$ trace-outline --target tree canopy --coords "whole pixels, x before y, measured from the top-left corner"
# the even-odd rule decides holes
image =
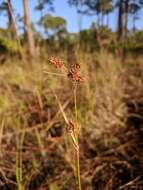
[[[40,24],[44,26],[45,29],[58,30],[64,28],[66,25],[66,20],[64,18],[56,16],[46,15],[45,16],[41,18],[40,23]]]

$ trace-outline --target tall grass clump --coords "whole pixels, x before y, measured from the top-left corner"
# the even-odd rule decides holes
[[[104,140],[105,146],[109,147],[113,145],[115,143],[117,143],[117,139],[113,136],[120,130],[124,127],[125,127],[127,117],[127,113],[126,106],[124,101],[125,95],[125,88],[124,73],[124,69],[117,58],[115,59],[113,56],[105,54],[100,55],[97,59],[98,61],[98,66],[96,70],[95,77],[94,82],[95,80],[95,118],[94,116],[95,123],[94,130],[92,127],[92,131],[91,135],[93,136],[92,139],[100,139]]]

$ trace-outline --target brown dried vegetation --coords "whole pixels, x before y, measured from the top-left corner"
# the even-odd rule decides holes
[[[48,61],[64,74],[61,78],[51,77],[44,74],[45,80],[39,76],[44,73],[36,70],[28,71],[20,68],[11,66],[3,66],[3,71],[0,72],[1,85],[0,88],[0,110],[1,118],[0,141],[0,189],[5,190],[14,190],[21,186],[25,190],[50,190],[54,189],[65,190],[76,190],[75,177],[75,154],[73,150],[75,149],[70,142],[71,133],[74,137],[75,129],[75,123],[73,113],[74,107],[72,90],[67,81],[63,76],[69,77],[74,84],[78,84],[84,80],[81,74],[81,67],[77,64],[74,65],[69,63],[69,69],[63,69],[65,66],[64,62],[57,58],[53,58]],[[78,85],[77,98],[78,102],[77,106],[81,128],[79,142],[81,166],[81,181],[83,190],[122,190],[143,189],[143,159],[143,97],[142,95],[143,73],[142,64],[140,60],[136,63],[126,63],[121,64],[121,60],[108,55],[103,55],[95,60],[95,56],[82,54],[80,58],[85,79],[83,85]],[[59,98],[63,113],[66,113],[67,123],[65,122],[57,101],[54,96],[53,90]],[[51,67],[46,64],[46,70],[50,71]],[[22,178],[18,181],[18,177],[22,174]],[[53,91],[49,90],[52,86]]]

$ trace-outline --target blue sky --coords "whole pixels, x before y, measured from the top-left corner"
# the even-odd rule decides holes
[[[52,15],[55,15],[60,16],[66,19],[67,21],[67,25],[68,31],[73,32],[77,32],[79,29],[79,17],[76,11],[75,7],[69,7],[67,0],[55,0],[54,3],[55,12],[52,13]],[[38,20],[40,16],[40,14],[39,12],[34,10],[34,8],[37,2],[37,0],[29,0],[30,6],[31,15],[32,21],[36,23]],[[92,22],[95,21],[95,16],[83,16],[82,19],[82,29],[90,27]],[[23,14],[22,0],[12,0],[13,6],[15,10],[15,13],[20,13],[22,16]],[[114,11],[114,13],[110,14],[110,25],[113,30],[116,30],[117,26],[117,11]],[[143,26],[143,13],[139,15],[141,16],[141,18],[140,20],[136,22],[137,27],[142,30]],[[6,26],[6,18],[3,16],[1,16],[0,20],[0,26]],[[132,20],[130,18],[129,23],[129,27],[131,27]]]

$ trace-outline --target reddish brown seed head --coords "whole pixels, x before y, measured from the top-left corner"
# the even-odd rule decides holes
[[[69,71],[67,76],[73,80],[75,82],[84,82],[84,80],[82,76],[81,77],[80,65],[78,64],[74,64],[76,65],[73,65]]]
[[[51,57],[49,60],[49,64],[53,65],[57,68],[62,68],[64,66],[64,62],[60,59],[55,57]]]
[[[73,121],[71,120],[69,120],[69,123],[67,125],[67,132],[71,133],[72,132],[73,132],[75,127]]]

